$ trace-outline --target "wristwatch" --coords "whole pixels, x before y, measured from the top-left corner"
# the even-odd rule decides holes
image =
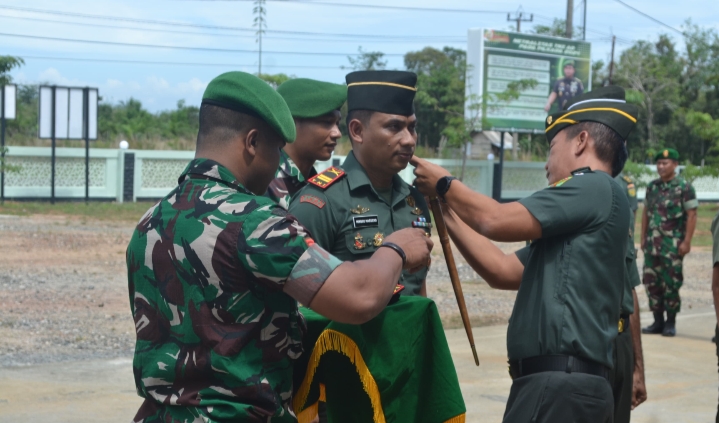
[[[451,182],[458,178],[451,176],[446,176],[439,179],[436,185],[436,191],[439,197],[443,199],[450,187]]]

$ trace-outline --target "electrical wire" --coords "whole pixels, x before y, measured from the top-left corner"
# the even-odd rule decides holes
[[[218,63],[175,62],[155,61],[126,60],[116,59],[81,58],[69,57],[32,56],[31,56],[22,55],[22,59],[41,60],[89,62],[111,63],[126,64],[157,65],[197,66],[218,67],[256,67],[257,64]],[[342,69],[342,66],[318,66],[296,65],[267,65],[263,64],[263,67],[278,68],[296,68],[319,69]]]
[[[673,27],[647,14],[628,4],[621,0],[614,0],[617,2],[643,16],[673,31],[685,36],[684,32]]]
[[[438,8],[419,7],[405,6],[397,6],[370,4],[344,3],[339,3],[319,1],[304,1],[282,0],[267,0],[265,1],[310,5],[315,5],[339,7],[361,8],[380,9],[402,10],[409,11],[436,12],[459,13],[495,14],[505,15],[508,11],[488,10],[466,9]],[[252,2],[256,0],[173,0],[176,1],[193,1],[216,2]]]

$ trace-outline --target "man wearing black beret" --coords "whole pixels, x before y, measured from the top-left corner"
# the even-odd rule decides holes
[[[617,337],[621,303],[625,286],[630,210],[626,195],[613,178],[621,171],[627,158],[625,139],[636,124],[637,108],[626,103],[622,88],[607,87],[573,98],[565,110],[547,117],[545,131],[551,146],[546,168],[549,187],[517,202],[502,204],[473,191],[451,176],[445,169],[420,159],[414,159],[417,186],[423,194],[444,198],[447,225],[453,241],[468,262],[493,288],[519,291],[506,335],[512,385],[503,422],[610,422],[613,418],[614,401],[609,377],[613,362],[613,340]],[[504,242],[530,241],[530,245],[512,254],[505,254],[488,239]]]

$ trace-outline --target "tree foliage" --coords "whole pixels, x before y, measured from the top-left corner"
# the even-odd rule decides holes
[[[10,56],[0,56],[0,86],[11,83],[12,79],[9,73],[14,68],[22,66],[24,64],[24,60],[22,58]]]
[[[384,53],[377,51],[367,52],[363,50],[361,46],[358,49],[358,53],[356,57],[350,56],[347,57],[350,64],[349,68],[353,70],[381,70],[386,69],[387,61],[384,57]]]

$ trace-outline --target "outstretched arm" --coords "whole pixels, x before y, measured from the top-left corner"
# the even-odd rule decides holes
[[[633,346],[634,358],[633,388],[632,395],[632,410],[648,399],[645,380],[643,353],[641,338],[641,326],[638,301],[636,291],[632,288],[632,293],[634,305],[634,311],[630,318],[630,327]]]

